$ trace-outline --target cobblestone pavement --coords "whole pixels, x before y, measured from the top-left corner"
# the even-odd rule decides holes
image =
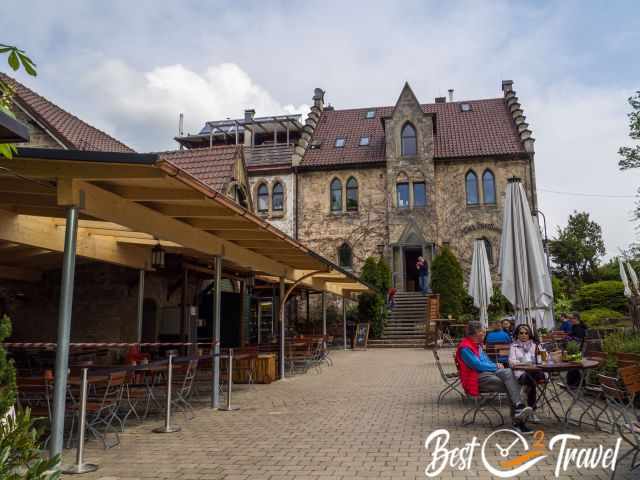
[[[442,384],[430,350],[387,349],[332,353],[336,365],[323,368],[319,374],[313,372],[269,385],[239,386],[232,400],[241,410],[233,412],[214,412],[204,406],[197,409],[195,419],[187,421],[181,413],[175,416],[174,423],[182,427],[182,432],[171,434],[153,434],[150,430],[162,423],[158,420],[150,420],[140,425],[128,427],[118,447],[105,451],[94,441],[90,442],[85,453],[86,461],[101,465],[97,472],[82,476],[87,479],[114,480],[137,479],[256,479],[423,479],[432,455],[424,447],[426,437],[434,430],[444,428],[451,432],[449,447],[461,447],[475,436],[482,442],[493,431],[485,424],[462,428],[460,422],[465,409],[459,398],[450,396],[437,408],[436,400]],[[544,426],[546,444],[552,435],[563,432],[581,435],[582,440],[570,445],[613,447],[616,438],[588,427],[565,429],[548,420]],[[438,478],[495,478],[483,467],[480,453],[476,450],[470,469],[461,471],[448,466]],[[553,478],[558,447],[548,457],[518,477]],[[609,479],[609,471],[570,467],[558,477],[565,479]],[[617,479],[629,479],[628,463],[618,467]],[[495,466],[502,459],[492,449],[487,458]],[[508,446],[515,437],[503,435],[500,445]],[[67,452],[66,461],[72,460],[73,452]],[[443,356],[451,360],[452,356],[444,350]]]

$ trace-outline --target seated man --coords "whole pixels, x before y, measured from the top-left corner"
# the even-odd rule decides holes
[[[563,313],[563,314],[560,315],[560,320],[561,324],[560,326],[560,330],[568,334],[570,334],[572,330],[573,324],[571,320],[567,315]]]
[[[503,322],[498,321],[495,325],[494,330],[487,333],[485,341],[487,346],[491,345],[500,344],[510,345],[512,343],[512,339],[511,335],[504,330]],[[507,353],[507,355],[501,355],[497,357],[498,362],[506,366],[509,358]]]
[[[480,392],[507,392],[512,405],[513,427],[522,434],[532,434],[532,430],[525,423],[527,418],[532,412],[532,408],[525,406],[521,399],[520,392],[520,387],[511,370],[493,362],[488,358],[482,347],[486,331],[478,325],[469,324],[467,328],[467,336],[461,340],[456,352],[456,358],[460,371],[460,379],[465,392],[471,396],[478,396]]]

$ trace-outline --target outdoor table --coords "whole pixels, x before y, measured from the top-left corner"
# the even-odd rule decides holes
[[[534,381],[539,394],[537,400],[541,406],[546,404],[557,420],[568,425],[571,420],[571,414],[574,408],[580,403],[586,404],[583,399],[584,391],[584,387],[587,371],[600,365],[600,361],[590,360],[583,360],[579,362],[561,362],[534,364],[516,364],[511,366],[512,370],[524,371],[528,375],[538,372],[549,374],[548,380],[541,385]],[[565,380],[565,390],[572,399],[568,407],[564,409],[561,399],[562,391],[557,389],[560,387],[554,381],[554,374],[566,374],[570,371],[579,371],[580,377],[578,385],[574,388],[569,387]],[[563,415],[558,415],[552,404],[553,401],[558,401],[560,407],[563,411]],[[553,391],[551,398],[547,392],[550,387]],[[590,408],[591,404],[586,406]]]

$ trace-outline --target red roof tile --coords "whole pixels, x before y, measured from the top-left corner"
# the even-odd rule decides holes
[[[219,192],[224,193],[224,187],[233,179],[234,169],[237,158],[241,151],[242,146],[230,145],[228,146],[219,146],[211,148],[206,148],[160,152],[159,155],[160,160],[165,160],[191,175],[212,188]]]
[[[79,150],[118,152],[135,152],[131,148],[102,131],[86,123],[10,77],[0,72],[0,78],[12,86],[14,90],[14,100],[32,116],[41,123],[57,138],[69,148]]]
[[[525,150],[503,98],[492,99],[428,104],[422,105],[423,111],[429,113],[435,113],[436,123],[436,132],[434,140],[434,158],[447,158],[525,153]],[[376,107],[344,110],[324,110],[311,143],[320,143],[320,148],[308,148],[301,166],[316,167],[345,164],[385,162],[385,139],[381,118],[392,114],[394,107]],[[347,140],[344,148],[335,148],[335,139],[342,136]],[[369,136],[369,146],[359,146],[360,136]],[[460,103],[467,103],[471,105],[471,111],[465,112],[460,111]],[[365,118],[366,112],[374,109],[376,113],[373,119]]]

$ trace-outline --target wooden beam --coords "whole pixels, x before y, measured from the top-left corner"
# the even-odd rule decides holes
[[[45,160],[25,157],[11,159],[0,158],[0,166],[4,167],[13,172],[25,177],[44,178],[52,179],[56,178],[94,180],[103,180],[129,178],[161,178],[165,176],[164,172],[151,165],[147,166],[126,164],[109,164],[100,162]]]
[[[37,248],[58,252],[64,252],[64,229],[59,229],[51,218],[23,216],[0,210],[0,239]],[[148,268],[150,264],[150,250],[132,246],[119,245],[115,240],[104,237],[86,235],[78,231],[77,254],[83,257],[138,269]]]
[[[147,208],[157,212],[167,217],[194,218],[205,218],[213,216],[220,216],[224,217],[226,215],[230,216],[235,213],[222,207],[213,206],[202,206],[174,205],[150,202],[142,205]]]
[[[164,188],[140,187],[117,185],[107,185],[103,188],[128,200],[150,202],[156,201],[183,200],[202,200],[206,198],[203,194],[193,190],[186,189]]]
[[[41,255],[49,253],[49,250],[37,248],[34,248],[28,245],[20,245],[19,247],[13,248],[9,250],[3,250],[0,254],[0,263],[14,263],[24,259]]]
[[[193,227],[145,206],[122,198],[87,182],[58,182],[60,196],[64,198],[80,196],[79,192],[83,192],[84,204],[82,211],[102,220],[113,222],[135,230],[151,234],[156,237],[175,242],[188,248],[210,255],[222,255],[226,259],[238,265],[249,267],[257,271],[265,271],[277,275],[288,276],[293,269],[284,264]]]
[[[0,176],[0,192],[5,193],[26,193],[42,195],[56,195],[56,188],[55,184],[42,181],[35,182],[13,177],[4,176]]]
[[[36,282],[40,281],[42,277],[42,273],[36,270],[21,268],[13,266],[0,265],[0,278],[6,279],[23,281],[28,282]]]
[[[0,195],[0,204],[7,205],[25,206],[46,207],[57,207],[56,196],[52,195],[33,194],[25,193],[10,193],[12,194]]]
[[[127,237],[114,237],[117,242],[119,243],[153,247],[159,244],[163,247],[170,248],[177,248],[181,249],[185,247],[177,243],[169,241],[151,239],[147,239]]]
[[[238,231],[216,230],[212,230],[211,233],[222,238],[229,240],[274,240],[278,238],[273,234],[266,231],[256,228],[252,231]]]

